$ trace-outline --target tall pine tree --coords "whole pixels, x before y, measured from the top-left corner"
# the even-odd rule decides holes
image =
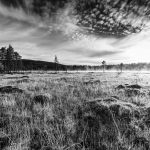
[[[6,61],[7,71],[10,72],[14,70],[14,49],[10,44],[9,47],[7,49],[6,57]]]

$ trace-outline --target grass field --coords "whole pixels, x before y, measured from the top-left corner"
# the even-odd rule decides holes
[[[48,72],[36,72],[32,73],[7,75],[0,75],[0,145],[1,149],[12,150],[149,150],[150,148],[150,77],[150,73],[139,72],[122,72],[124,73],[110,72],[103,73],[99,72],[75,72],[65,73],[61,72],[56,74]]]

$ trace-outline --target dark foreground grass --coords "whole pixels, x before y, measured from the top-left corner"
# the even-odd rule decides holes
[[[149,92],[149,90],[147,78],[141,81],[142,76],[134,77],[134,74],[122,74],[118,76],[117,74],[86,73],[70,74],[29,74],[27,80],[19,78],[12,78],[0,77],[3,85],[15,86],[15,88],[22,89],[21,94],[17,91],[1,93],[0,98],[0,143],[1,149],[12,150],[149,150],[150,132],[149,133],[150,123]],[[129,85],[137,84],[141,85],[141,89],[131,88],[115,89],[120,84],[125,85],[127,82],[129,87]]]

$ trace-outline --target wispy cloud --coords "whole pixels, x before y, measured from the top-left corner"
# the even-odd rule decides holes
[[[73,15],[73,5],[68,4],[64,9],[60,9],[55,15],[50,18],[43,18],[30,12],[26,12],[20,7],[17,8],[4,6],[4,5],[0,3],[0,33],[4,36],[0,36],[0,46],[6,46],[11,43],[17,51],[25,58],[32,59],[38,59],[48,61],[53,61],[54,55],[58,55],[60,62],[68,64],[97,64],[102,60],[106,60],[107,62],[120,63],[120,62],[149,61],[150,59],[149,49],[150,45],[149,42],[150,38],[149,21],[147,21],[147,27],[140,33],[131,35],[121,39],[113,37],[106,37],[91,35],[86,32],[86,29],[78,26],[76,21],[77,17]],[[30,3],[25,4],[30,6]]]
[[[34,25],[41,27],[43,27],[44,26],[39,17],[38,16],[34,16],[30,14],[25,13],[23,9],[21,8],[8,7],[4,6],[1,2],[0,5],[0,14],[1,16],[7,18],[5,19],[10,19],[16,21],[16,22],[18,21],[20,22],[29,24]]]

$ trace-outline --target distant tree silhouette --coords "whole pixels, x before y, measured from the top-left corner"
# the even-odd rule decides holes
[[[104,72],[105,72],[106,62],[107,61],[102,61],[103,71]]]
[[[54,61],[55,65],[55,70],[57,74],[58,71],[58,66],[59,62],[57,56],[55,55]]]
[[[5,68],[3,68],[5,72],[6,68],[6,51],[7,53],[6,47],[2,47],[0,50],[0,61],[2,65],[3,63],[3,67]]]
[[[22,68],[22,63],[21,56],[16,52],[14,52],[14,59],[13,57],[14,61],[14,70],[17,71],[21,70]]]
[[[120,70],[122,74],[123,69],[123,65],[125,64],[121,63],[120,66]]]
[[[6,61],[7,71],[10,72],[14,70],[14,49],[10,44],[9,47],[7,49],[6,57]]]

